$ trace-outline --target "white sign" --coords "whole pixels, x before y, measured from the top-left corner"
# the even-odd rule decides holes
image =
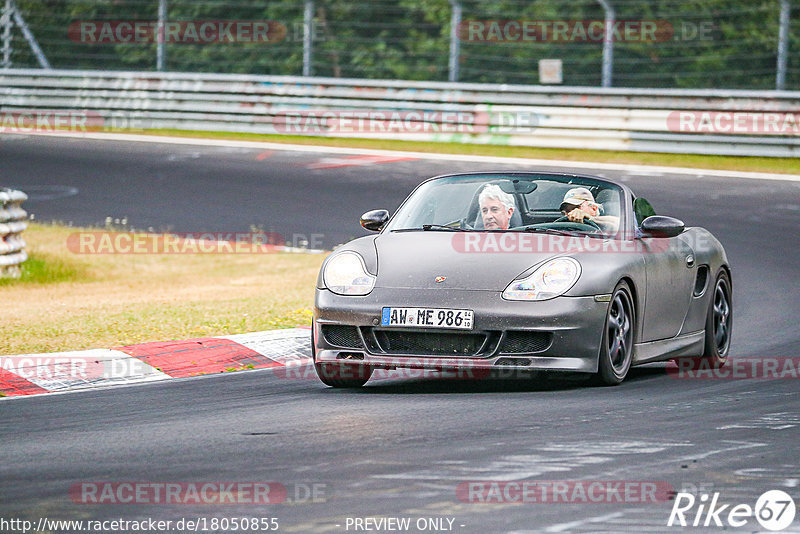
[[[562,69],[562,60],[558,59],[542,59],[538,61],[539,77],[540,84],[560,84],[563,82]]]

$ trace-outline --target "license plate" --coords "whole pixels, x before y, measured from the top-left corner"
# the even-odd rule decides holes
[[[473,310],[468,310],[421,308],[409,308],[383,307],[382,312],[381,326],[441,328],[454,329],[473,329]]]

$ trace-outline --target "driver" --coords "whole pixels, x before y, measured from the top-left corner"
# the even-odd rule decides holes
[[[515,208],[515,202],[513,196],[505,192],[496,184],[487,184],[483,188],[479,196],[479,203],[484,229],[491,230],[499,229],[504,230],[508,229],[510,220]]]
[[[601,207],[595,200],[591,192],[586,187],[579,187],[568,190],[565,195],[560,208],[571,222],[583,223],[585,218],[594,222],[604,230],[615,232],[618,227],[619,222],[619,218],[615,216],[606,216],[600,215]]]

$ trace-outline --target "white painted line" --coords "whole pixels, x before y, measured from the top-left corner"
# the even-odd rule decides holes
[[[8,134],[12,135],[36,135],[119,141],[226,147],[250,148],[268,150],[317,153],[350,154],[385,156],[399,156],[424,160],[493,163],[513,165],[559,167],[569,169],[610,170],[628,171],[632,173],[643,172],[651,173],[658,172],[695,176],[699,175],[717,177],[787,181],[796,182],[800,181],[800,175],[703,169],[677,167],[571,161],[471,155],[461,154],[443,154],[344,147],[334,147],[310,145],[299,145],[252,141],[191,138],[126,134],[80,133],[65,132],[41,133],[28,132],[24,134]]]

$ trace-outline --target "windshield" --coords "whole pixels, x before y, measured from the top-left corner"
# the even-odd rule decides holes
[[[444,177],[424,183],[406,200],[387,227],[388,231],[434,230],[469,231],[532,231],[572,233],[607,236],[616,234],[619,229],[622,189],[604,181],[587,178],[541,174],[495,174]]]

